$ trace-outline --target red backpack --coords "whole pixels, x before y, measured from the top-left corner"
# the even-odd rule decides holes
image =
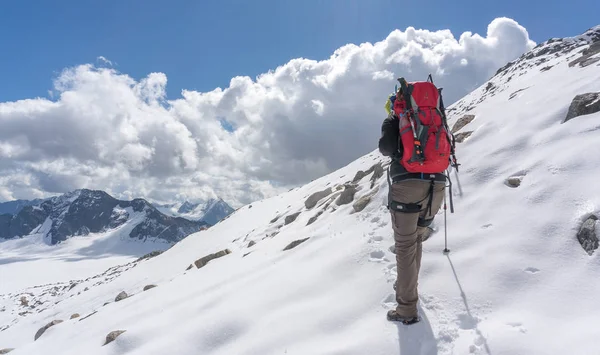
[[[454,139],[448,128],[440,89],[434,85],[430,75],[427,82],[413,82],[409,83],[403,78],[398,79],[401,85],[401,89],[394,103],[394,111],[400,120],[399,128],[403,149],[403,154],[400,162],[408,172],[419,173],[443,173],[449,166],[454,155]]]

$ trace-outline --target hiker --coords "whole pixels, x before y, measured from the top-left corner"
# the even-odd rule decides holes
[[[388,174],[389,189],[388,202],[395,242],[394,251],[396,255],[397,279],[395,284],[397,308],[388,312],[387,317],[389,321],[399,321],[407,325],[420,321],[417,308],[418,296],[417,286],[422,254],[422,242],[428,238],[433,231],[430,227],[444,200],[446,181],[445,171],[451,161],[450,156],[454,154],[452,136],[449,132],[442,103],[441,108],[436,96],[442,94],[431,82],[410,83],[400,78],[401,87],[389,97],[385,106],[388,117],[382,122],[379,150],[383,155],[391,158]],[[411,110],[420,112],[417,119],[412,118]],[[413,129],[425,133],[420,136],[413,134]],[[432,157],[443,155],[445,161]],[[425,157],[424,164],[422,159],[414,159],[419,156]],[[434,161],[428,162],[431,157]]]

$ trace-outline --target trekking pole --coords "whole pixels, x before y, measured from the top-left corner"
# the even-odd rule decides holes
[[[445,247],[443,251],[444,254],[447,254],[451,251],[448,249],[447,236],[447,210],[446,197],[446,193],[444,190],[444,219],[445,239]]]

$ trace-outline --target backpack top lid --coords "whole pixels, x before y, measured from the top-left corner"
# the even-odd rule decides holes
[[[409,109],[416,111],[420,108],[440,108],[440,95],[438,89],[432,82],[428,81],[408,82],[403,78],[398,79],[401,85],[401,89],[404,94],[405,100],[409,106]]]

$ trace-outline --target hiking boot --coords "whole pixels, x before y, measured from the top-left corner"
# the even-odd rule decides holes
[[[389,310],[387,314],[387,320],[390,321],[399,322],[405,325],[411,325],[419,322],[420,320],[419,316],[413,317],[404,317],[399,315],[396,311],[397,310]]]

